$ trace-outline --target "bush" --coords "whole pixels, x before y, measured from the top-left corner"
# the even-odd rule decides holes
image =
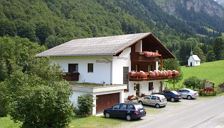
[[[83,116],[88,116],[92,114],[93,100],[93,96],[91,95],[82,95],[84,96],[79,96],[78,99],[78,108],[75,108],[75,111],[76,115]]]
[[[5,85],[2,83],[0,83],[0,117],[4,117],[7,116],[8,110],[8,98],[7,97]]]
[[[28,74],[18,71],[12,74],[10,78],[6,81],[8,91],[14,93],[10,93],[10,115],[14,121],[18,121],[22,123],[22,127],[25,128],[63,128],[67,127],[70,121],[70,118],[72,114],[72,107],[69,98],[71,94],[70,87],[68,83],[63,80],[59,80],[56,76],[51,75],[52,78],[46,79],[48,78],[42,78],[37,75],[32,74]],[[44,71],[44,67],[39,69]],[[51,72],[50,68],[48,71]]]
[[[219,87],[219,88],[221,92],[224,92],[224,83],[221,84],[217,86]]]
[[[12,104],[13,108],[10,115],[11,115],[14,120],[18,120],[22,122],[22,127],[25,128],[32,128],[30,127],[37,128],[63,128],[67,127],[70,120],[72,109],[70,104],[68,95],[67,90],[62,88],[58,89],[47,86],[40,85],[38,86],[24,89],[24,92],[25,91],[23,95],[17,97],[16,102],[15,100]]]
[[[189,78],[184,80],[184,85],[188,88],[198,89],[202,88],[203,84],[202,85],[202,80],[201,80],[198,78],[194,76]]]
[[[199,91],[199,95],[202,96],[216,96],[217,94],[217,92],[216,91],[208,93],[203,91]]]

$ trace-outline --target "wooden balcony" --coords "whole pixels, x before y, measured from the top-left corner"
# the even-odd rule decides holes
[[[132,53],[131,58],[132,61],[135,62],[155,62],[157,60],[162,58],[161,54],[160,54],[156,52],[152,52],[144,51],[146,52],[136,53]]]
[[[143,81],[156,80],[171,79],[176,77],[179,76],[179,72],[175,70],[169,70],[165,71],[157,71],[143,72],[145,71],[135,72],[136,71],[129,72],[129,80],[132,81]]]
[[[80,73],[76,72],[78,73],[67,73],[64,75],[63,76],[64,79],[68,81],[79,81],[79,77]]]

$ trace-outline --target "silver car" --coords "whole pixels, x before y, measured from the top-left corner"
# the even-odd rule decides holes
[[[183,98],[190,99],[188,100],[192,99],[196,99],[198,96],[198,92],[187,88],[183,88],[183,89],[178,90],[178,92],[181,96]]]
[[[165,107],[167,104],[167,98],[166,100],[165,96],[158,94],[152,94],[154,95],[150,95],[142,97],[143,98],[138,99],[138,102],[144,105],[146,105],[155,106],[156,108]]]

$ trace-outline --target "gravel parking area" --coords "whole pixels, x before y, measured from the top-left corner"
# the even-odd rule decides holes
[[[137,128],[146,128],[150,127],[157,128],[162,128],[166,127],[168,128],[172,127],[185,128],[205,128],[203,127],[210,128],[224,128],[224,107],[223,109],[224,103],[224,96],[221,96],[217,97],[199,97],[198,99],[194,100],[187,100],[183,99],[179,102],[168,102],[167,106],[164,108],[157,109],[152,107],[146,106],[145,107],[145,108],[147,112],[147,116],[142,118],[143,119],[139,120],[130,122],[121,123],[123,124],[119,125],[120,128],[126,127],[133,128],[139,127]]]

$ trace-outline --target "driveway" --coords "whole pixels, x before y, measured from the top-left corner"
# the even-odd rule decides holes
[[[148,115],[141,120],[127,123],[120,125],[120,127],[139,128],[192,128],[224,128],[224,96],[219,96],[221,97],[209,98],[200,98],[196,100],[183,100],[180,102],[175,103],[171,103],[169,102],[166,108],[162,108],[158,110],[156,110],[156,112],[151,110],[152,112],[153,113],[147,113]],[[156,108],[146,107],[146,109],[150,112],[150,109],[154,109]]]

